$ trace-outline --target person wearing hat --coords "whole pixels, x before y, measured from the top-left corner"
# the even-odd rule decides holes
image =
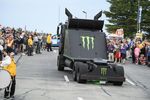
[[[48,34],[47,39],[46,43],[47,41],[47,49],[48,53],[50,51],[52,51],[52,47],[51,46],[52,42],[51,38],[51,34]]]
[[[16,65],[15,61],[13,57],[14,53],[13,52],[9,53],[9,56],[6,51],[7,50],[3,50],[3,55],[4,57],[2,61],[0,61],[0,65],[3,69],[8,71],[10,73],[11,77],[11,81],[8,87],[6,87],[4,93],[4,97],[5,99],[14,98],[15,89],[16,83],[16,78],[15,80],[16,76]]]
[[[32,56],[33,48],[33,43],[32,36],[30,35],[27,42],[28,42],[28,56]]]

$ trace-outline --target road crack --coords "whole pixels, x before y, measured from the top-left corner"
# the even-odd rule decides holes
[[[106,95],[111,96],[111,94],[106,91],[103,87],[102,85],[101,88]]]

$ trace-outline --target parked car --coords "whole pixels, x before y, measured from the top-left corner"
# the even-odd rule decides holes
[[[53,35],[52,38],[52,47],[58,47],[59,45],[60,40],[57,35]]]

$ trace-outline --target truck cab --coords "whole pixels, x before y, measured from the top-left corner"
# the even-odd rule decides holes
[[[94,18],[94,20],[88,19],[76,19],[72,18],[72,14],[70,13],[68,9],[65,9],[66,14],[68,17],[68,21],[64,24],[60,23],[57,28],[57,34],[60,38],[59,52],[57,60],[57,64],[58,68],[59,71],[63,71],[65,67],[68,67],[72,69],[73,73],[73,80],[78,82],[79,83],[85,83],[88,81],[97,80],[101,80],[109,82],[111,82],[116,85],[122,85],[125,80],[124,74],[124,70],[122,66],[119,66],[107,60],[107,47],[106,38],[105,34],[102,29],[104,24],[104,20],[98,20],[102,13],[103,12],[98,13]]]

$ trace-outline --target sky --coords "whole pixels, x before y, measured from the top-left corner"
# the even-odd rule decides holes
[[[67,20],[67,16],[65,14],[65,8],[68,8],[71,13],[72,13],[74,17],[81,18],[85,18],[85,13],[84,15],[83,11],[87,12],[87,18],[89,19],[93,19],[96,14],[101,10],[103,11],[105,10],[109,10],[109,8],[110,4],[104,0],[0,0],[0,13],[1,11],[0,18],[0,24],[4,26],[8,26],[16,28],[20,28],[19,27],[24,29],[26,25],[26,29],[32,31],[38,30],[37,31],[37,32],[41,32],[48,33],[56,34],[56,30],[57,26],[60,22],[64,22],[63,23]],[[105,20],[105,24],[108,23],[106,20],[107,19],[103,13],[101,20]],[[105,32],[105,28],[104,26],[104,30]]]

